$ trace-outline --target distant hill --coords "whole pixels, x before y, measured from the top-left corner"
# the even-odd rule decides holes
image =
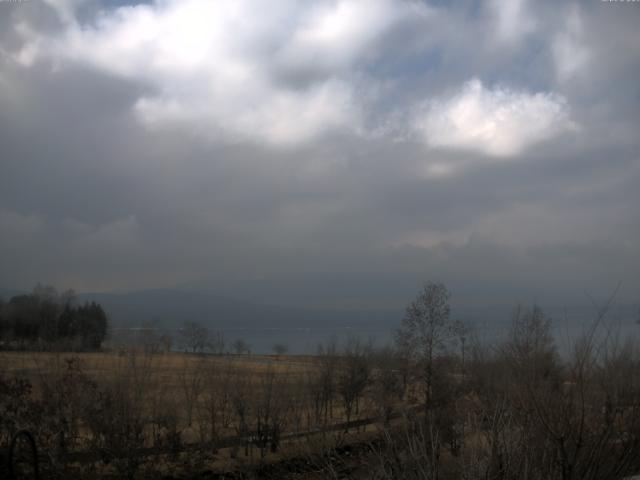
[[[10,289],[0,288],[0,299],[4,299],[2,300],[7,301],[12,297],[23,293],[27,293],[28,292],[18,291],[20,290]]]
[[[284,328],[365,326],[394,327],[399,321],[403,312],[394,310],[321,310],[284,307],[259,304],[223,297],[208,293],[167,289],[159,289],[120,294],[90,293],[78,294],[78,301],[96,301],[102,305],[114,326],[121,327],[139,326],[153,323],[158,326],[169,328],[178,326],[187,320],[200,322],[211,328]]]
[[[101,304],[107,313],[113,327],[138,327],[152,324],[157,327],[168,328],[177,328],[185,321],[197,321],[212,329],[293,329],[302,328],[343,329],[351,327],[356,331],[375,329],[390,330],[398,327],[404,314],[404,308],[395,309],[361,310],[320,309],[267,305],[232,298],[201,291],[174,289],[158,289],[124,293],[88,293],[78,294],[78,302],[95,301]],[[504,335],[508,330],[514,305],[474,306],[457,306],[453,303],[452,316],[474,325],[480,337],[495,338]],[[576,333],[591,325],[596,315],[595,309],[587,305],[565,307],[561,306],[541,305],[546,314],[553,319],[555,329],[560,338],[565,338],[567,330]],[[606,322],[615,325],[620,324],[629,329],[625,333],[640,331],[640,311],[637,305],[614,304],[607,315]],[[12,296],[27,292],[14,289],[0,288],[0,299],[9,300]]]

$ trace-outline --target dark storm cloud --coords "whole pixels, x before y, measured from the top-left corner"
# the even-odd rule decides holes
[[[52,1],[0,5],[9,14],[0,16],[0,285],[28,287],[40,280],[87,291],[189,285],[279,303],[325,306],[402,305],[419,284],[426,279],[445,279],[466,301],[510,302],[515,299],[546,298],[561,301],[585,290],[602,292],[623,280],[623,299],[636,302],[639,288],[640,171],[638,131],[640,65],[637,5],[512,2],[462,3],[453,6],[400,1],[275,2],[268,12],[252,2],[213,4],[197,1],[151,3],[119,9],[108,3]]]

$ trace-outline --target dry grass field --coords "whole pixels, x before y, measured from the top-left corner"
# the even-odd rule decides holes
[[[337,358],[328,363],[311,356],[205,355],[177,353],[149,354],[135,350],[124,351],[84,353],[0,352],[0,372],[5,379],[20,379],[30,382],[29,399],[47,410],[50,417],[45,432],[38,432],[44,447],[55,452],[58,437],[64,436],[64,453],[76,459],[65,468],[79,468],[88,462],[94,465],[107,452],[110,460],[99,462],[101,471],[124,475],[139,470],[150,460],[156,470],[175,469],[177,463],[187,470],[194,467],[191,462],[198,457],[197,469],[238,470],[258,462],[277,463],[285,459],[310,455],[312,451],[344,443],[346,435],[354,442],[376,429],[366,420],[356,428],[347,429],[338,425],[378,415],[373,399],[361,389],[353,393],[350,404],[339,401]],[[126,462],[118,467],[118,457],[133,452],[140,454],[134,465]],[[188,454],[198,449],[198,456]],[[42,426],[31,425],[38,431]]]
[[[52,353],[48,352],[0,352],[0,371],[4,376],[27,379],[32,383],[36,395],[45,386],[57,381],[72,369],[98,384],[111,384],[131,379],[138,388],[144,386],[144,397],[149,405],[160,400],[169,400],[177,406],[179,421],[190,423],[189,427],[194,427],[194,422],[186,418],[188,409],[201,407],[205,396],[223,394],[238,382],[251,388],[257,388],[268,377],[277,379],[291,389],[301,388],[303,383],[318,369],[312,356],[230,355],[206,355],[175,352],[149,355],[137,350],[115,352]],[[194,417],[199,415],[194,411]]]
[[[231,368],[253,374],[273,372],[289,375],[302,375],[313,370],[314,366],[313,356],[238,355],[212,355],[190,354],[175,352],[164,354],[145,355],[142,351],[131,350],[123,352],[83,352],[79,353],[59,352],[42,352],[0,351],[0,359],[1,371],[6,375],[19,375],[34,379],[57,373],[66,368],[69,359],[75,358],[79,360],[85,373],[96,378],[109,378],[131,367],[132,360],[149,369],[151,374],[168,387],[177,386],[179,378],[186,370]]]

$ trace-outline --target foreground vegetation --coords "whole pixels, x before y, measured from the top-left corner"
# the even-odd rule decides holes
[[[550,329],[550,321],[538,307],[516,309],[508,339],[499,345],[481,345],[466,327],[450,320],[447,289],[442,285],[428,284],[410,306],[398,332],[395,348],[377,349],[352,337],[339,346],[334,341],[321,346],[313,357],[159,353],[140,348],[98,353],[3,352],[0,356],[0,446],[5,452],[13,434],[22,428],[34,433],[41,455],[41,467],[50,478],[141,477],[224,478],[525,479],[619,479],[640,472],[640,348],[632,341],[619,342],[613,334],[601,335],[607,304],[600,309],[583,337],[575,340],[570,354],[560,359]]]

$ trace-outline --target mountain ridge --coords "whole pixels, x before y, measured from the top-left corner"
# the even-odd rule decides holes
[[[111,319],[113,327],[138,326],[153,324],[164,327],[176,327],[186,321],[196,321],[211,328],[246,328],[267,327],[271,328],[324,326],[331,327],[355,325],[382,326],[390,326],[399,320],[402,311],[394,310],[361,310],[315,309],[264,304],[222,296],[212,293],[165,289],[154,289],[125,293],[84,293],[76,295],[79,302],[94,301],[101,304]]]

